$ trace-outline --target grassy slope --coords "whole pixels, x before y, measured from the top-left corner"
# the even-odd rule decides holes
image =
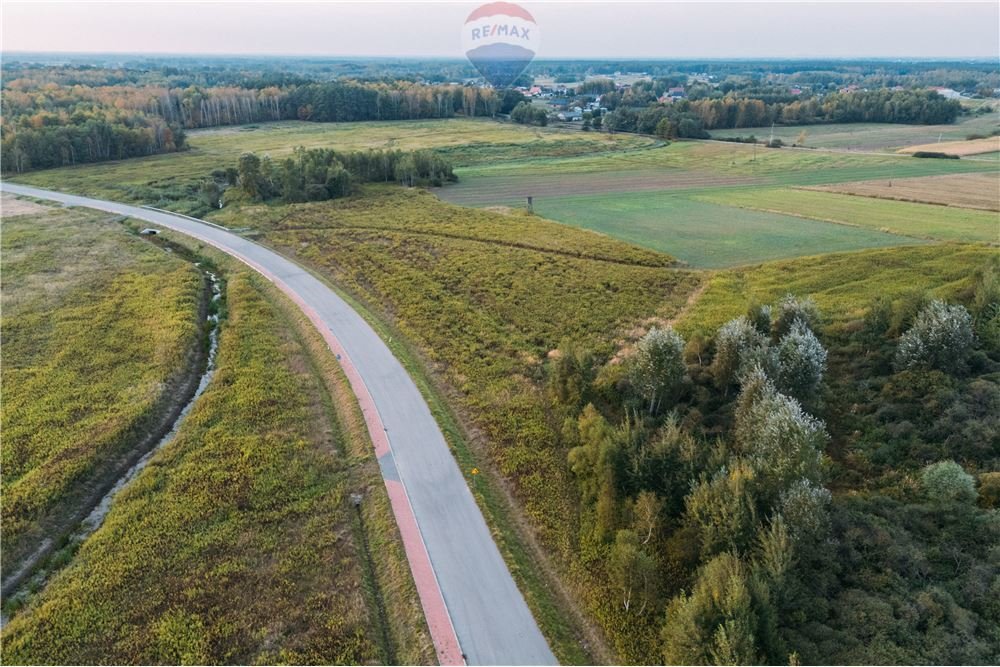
[[[711,336],[725,321],[743,314],[752,303],[772,303],[785,294],[812,295],[829,324],[838,325],[860,318],[877,297],[895,299],[917,292],[928,291],[941,299],[969,286],[973,272],[997,253],[993,248],[976,245],[940,245],[874,250],[855,253],[842,253],[777,262],[719,272],[710,279],[706,290],[677,325],[686,336],[696,335]]]
[[[343,431],[331,422],[314,368],[302,343],[256,283],[241,273],[228,282],[229,319],[223,330],[216,377],[187,419],[177,439],[155,456],[149,467],[118,496],[104,524],[80,549],[76,557],[4,631],[4,658],[10,662],[225,663],[278,662],[356,664],[387,661],[366,582],[365,562],[358,543],[359,530],[347,497],[361,482],[373,483],[371,458],[356,451],[357,441],[346,452]],[[407,663],[428,660],[428,641],[417,619],[397,656]],[[353,478],[351,465],[367,457],[369,475]],[[398,558],[398,544],[389,548]]]
[[[190,366],[199,337],[198,312],[203,280],[193,267],[130,235],[106,214],[53,208],[42,213],[6,218],[3,225],[4,278],[2,331],[4,340],[3,405],[3,536],[6,566],[15,566],[27,535],[38,537],[48,524],[73,511],[91,483],[145,434]]]
[[[964,242],[1000,242],[1000,220],[995,212],[979,211],[908,202],[901,202],[840,194],[788,189],[766,190],[735,190],[698,196],[699,200],[747,209],[785,214],[887,231],[912,237]]]

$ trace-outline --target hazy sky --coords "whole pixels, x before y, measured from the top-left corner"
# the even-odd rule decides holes
[[[994,0],[980,3],[938,2],[851,3],[819,2],[728,3],[530,2],[519,3],[534,15],[542,34],[540,58],[599,57],[961,57],[1000,58],[1000,3]],[[469,13],[482,2],[355,2],[22,2],[3,0],[2,11],[3,51],[119,52],[461,57],[460,29]]]

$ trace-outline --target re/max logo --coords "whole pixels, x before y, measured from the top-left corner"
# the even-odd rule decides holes
[[[473,28],[471,35],[472,40],[497,36],[506,36],[515,37],[526,40],[530,39],[529,29],[507,24],[497,24],[487,25],[480,27]]]

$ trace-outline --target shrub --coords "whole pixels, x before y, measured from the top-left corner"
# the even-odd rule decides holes
[[[986,472],[979,475],[979,505],[986,509],[995,509],[1000,508],[1000,472]]]
[[[779,390],[802,401],[808,401],[814,398],[822,382],[826,367],[827,352],[814,334],[800,321],[796,321],[789,332],[781,340],[776,348],[775,359],[775,383]]]
[[[786,294],[771,312],[771,332],[773,340],[778,340],[789,332],[796,322],[800,322],[812,331],[819,323],[819,313],[814,301],[810,297],[798,298],[791,294]]]
[[[912,155],[917,158],[927,158],[950,159],[959,159],[959,156],[941,152],[929,151],[915,151]]]
[[[943,503],[949,502],[970,503],[974,502],[976,498],[975,479],[970,475],[956,462],[949,460],[927,465],[921,472],[921,483],[928,497],[934,502]]]
[[[829,490],[806,479],[799,479],[780,496],[779,512],[784,519],[790,534],[794,540],[815,539],[823,536],[829,529],[829,517],[828,510],[832,497]]]
[[[902,369],[915,369],[920,368],[935,369],[947,372],[959,372],[963,370],[971,348],[975,342],[971,315],[962,305],[949,305],[936,299],[919,313],[912,326],[900,339],[897,349],[896,358],[897,366]]]
[[[716,351],[711,368],[718,386],[725,388],[735,383],[742,373],[757,365],[764,365],[766,361],[768,342],[767,338],[754,327],[745,316],[730,321],[721,327],[716,337]]]
[[[634,387],[649,403],[649,410],[652,415],[658,408],[664,397],[669,398],[680,386],[687,371],[683,359],[684,339],[670,327],[664,329],[653,328],[641,340],[632,363],[630,376]]]

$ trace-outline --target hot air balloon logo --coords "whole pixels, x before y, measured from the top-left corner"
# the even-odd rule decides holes
[[[516,4],[505,2],[492,2],[479,7],[469,15],[463,27],[463,47],[468,58],[489,83],[496,88],[508,88],[520,75],[535,56],[540,44],[540,31],[531,14]]]

